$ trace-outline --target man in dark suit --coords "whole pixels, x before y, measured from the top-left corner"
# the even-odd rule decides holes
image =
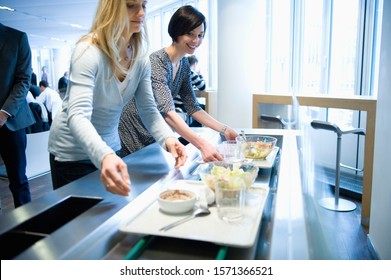
[[[60,95],[61,99],[64,99],[68,84],[68,72],[66,71],[63,76],[59,79],[58,84],[58,88]]]
[[[30,189],[26,173],[26,137],[25,128],[35,123],[35,121],[28,104],[26,100],[26,96],[29,89],[31,77],[31,51],[26,33],[7,27],[0,23],[0,124],[0,153],[5,165],[9,181],[9,186],[13,196],[15,208],[31,201]]]
[[[34,73],[32,69],[31,80],[31,85],[33,85],[37,86],[37,77],[35,73]]]

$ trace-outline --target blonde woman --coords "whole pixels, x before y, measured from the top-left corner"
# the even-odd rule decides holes
[[[80,39],[75,48],[71,61],[68,89],[64,99],[62,109],[52,124],[49,140],[49,147],[53,185],[55,189],[96,170],[101,169],[101,180],[107,191],[120,195],[127,196],[130,191],[130,180],[126,165],[117,154],[121,147],[118,132],[118,124],[122,109],[130,99],[135,98],[143,122],[160,145],[168,150],[176,160],[175,167],[177,168],[183,165],[186,159],[185,147],[180,143],[159,113],[155,104],[151,87],[149,59],[146,55],[146,33],[144,27],[146,5],[147,1],[137,0],[100,0],[95,18],[90,33]]]

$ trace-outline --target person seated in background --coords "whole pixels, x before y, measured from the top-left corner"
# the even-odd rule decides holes
[[[48,121],[48,113],[46,107],[41,103],[34,100],[28,103],[35,120],[35,123],[25,128],[27,134],[37,133],[50,130],[50,126]]]
[[[47,82],[42,80],[39,84],[39,87],[41,91],[41,93],[36,99],[36,101],[43,103],[46,107],[48,111],[49,115],[49,123],[50,125],[52,121],[61,107],[62,101],[59,94],[54,90],[48,87],[48,83]]]
[[[29,90],[26,96],[26,99],[28,103],[35,102],[35,99],[33,95]]]
[[[67,89],[68,83],[68,71],[64,72],[63,76],[59,79],[58,84],[58,88],[61,99],[63,99],[65,95]]]
[[[37,101],[31,91],[28,91],[26,98],[27,102],[28,102],[33,114],[36,121],[36,124],[34,124],[26,129],[26,133],[32,133],[49,130],[50,126],[49,127],[48,111],[43,103]]]
[[[31,84],[29,90],[35,99],[41,94],[41,92],[40,88],[36,85]]]
[[[191,82],[194,90],[197,90],[204,91],[206,87],[206,84],[204,79],[198,68],[198,60],[196,56],[195,55],[191,55],[187,57],[187,58],[189,62],[191,73]]]
[[[37,86],[37,77],[35,73],[34,74],[33,69],[31,69],[32,73],[31,71],[31,85],[33,85]]]

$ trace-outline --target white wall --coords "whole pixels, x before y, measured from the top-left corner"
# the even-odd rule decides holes
[[[49,131],[31,134],[27,134],[27,138],[26,157],[27,158],[26,175],[29,180],[42,175],[49,173],[50,171],[49,153],[47,147],[48,147]]]
[[[261,65],[261,58],[257,55],[259,47],[262,45],[260,41],[261,37],[256,31],[262,19],[259,17],[262,1],[256,0],[236,1],[238,0],[218,0],[218,45],[217,49],[218,59],[218,81],[217,112],[217,119],[222,122],[233,127],[238,128],[252,127],[252,94],[260,91],[260,81],[261,73],[258,66]]]
[[[63,75],[65,71],[69,71],[70,64],[71,49],[66,47],[65,47],[61,49],[53,49],[53,76],[52,87],[53,89],[58,91],[58,81]]]
[[[391,101],[391,1],[384,1],[382,30],[381,41],[379,78],[378,85],[378,94],[376,124],[375,144],[374,159],[374,168],[372,190],[372,195],[370,221],[369,237],[380,258],[391,260],[391,244],[390,240],[391,234],[391,181],[390,162],[391,154],[389,144],[391,137],[391,113],[390,109]]]

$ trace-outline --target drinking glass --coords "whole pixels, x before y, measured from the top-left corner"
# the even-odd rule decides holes
[[[218,145],[217,149],[219,153],[223,156],[225,162],[231,163],[235,162],[239,162],[241,160],[240,153],[240,148],[238,144],[235,140],[227,140]]]
[[[216,182],[215,185],[216,205],[217,205],[218,216],[223,220],[230,222],[240,220],[244,215],[244,209],[245,191],[246,187],[244,182],[242,179],[238,179],[233,182],[221,181]]]

